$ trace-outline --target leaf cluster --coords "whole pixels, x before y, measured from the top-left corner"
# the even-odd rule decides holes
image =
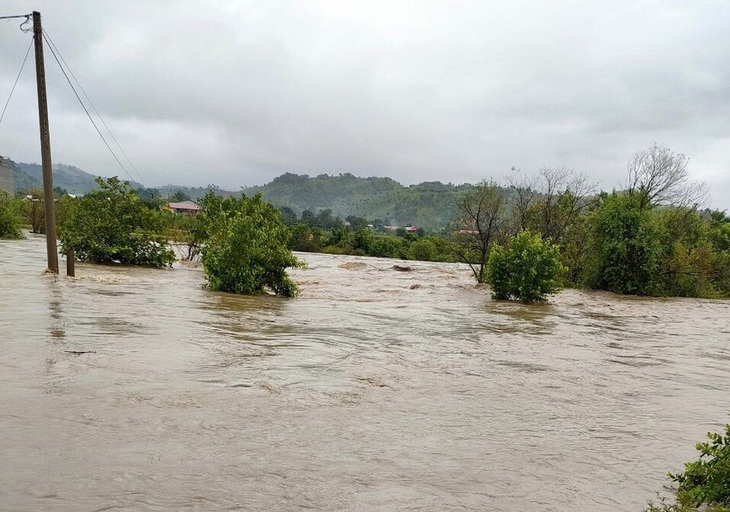
[[[560,262],[560,255],[559,248],[548,240],[544,240],[540,234],[532,234],[528,231],[523,230],[510,240],[505,246],[496,245],[492,247],[487,267],[487,274],[493,297],[499,300],[515,299],[527,303],[546,300],[548,295],[556,293],[559,288],[559,277],[565,269]]]
[[[95,190],[76,200],[70,207],[65,222],[59,228],[62,251],[73,249],[78,260],[104,264],[116,263],[155,267],[169,267],[176,258],[161,235],[163,228],[159,214],[145,207],[128,183],[113,177],[106,179],[100,178],[96,180],[99,190]]]
[[[196,218],[197,224],[194,229],[203,242],[202,259],[209,287],[214,290],[249,295],[263,293],[268,289],[279,295],[291,297],[298,295],[298,289],[286,272],[287,267],[303,267],[303,263],[296,258],[287,247],[290,234],[288,229],[281,221],[277,211],[258,194],[250,198],[243,196],[239,198],[231,196],[223,198],[210,192],[200,200],[201,211]]]
[[[1,191],[0,192],[0,239],[22,239],[23,236],[20,230],[19,221],[16,205],[10,196]]]

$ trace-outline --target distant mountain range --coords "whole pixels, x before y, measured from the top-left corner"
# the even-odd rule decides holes
[[[263,198],[279,208],[288,207],[299,216],[305,209],[316,213],[329,208],[333,215],[343,218],[353,215],[371,220],[380,219],[387,224],[402,225],[414,225],[430,230],[444,228],[457,213],[456,198],[474,186],[469,184],[460,185],[444,184],[440,182],[426,182],[416,185],[404,186],[390,178],[371,177],[361,178],[348,173],[336,175],[322,174],[314,177],[289,173],[285,173],[266,185],[243,188],[245,195],[262,194]],[[94,181],[97,177],[71,165],[55,164],[53,168],[54,186],[62,188],[73,194],[84,194],[98,187]],[[0,156],[0,166],[12,169],[16,191],[22,192],[35,188],[42,188],[42,170],[39,164],[17,163]],[[167,197],[179,191],[196,201],[207,192],[208,188],[168,185],[155,188],[161,197]],[[241,193],[216,188],[215,192],[224,195],[237,195]],[[140,183],[130,182],[134,188],[144,188]]]

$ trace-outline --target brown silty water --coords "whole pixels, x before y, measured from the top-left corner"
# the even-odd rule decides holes
[[[692,445],[727,422],[730,392],[730,302],[682,299],[644,299],[568,290],[537,306],[492,301],[486,288],[476,287],[466,268],[454,264],[407,262],[410,272],[394,270],[395,260],[300,254],[310,268],[291,272],[303,291],[299,299],[235,296],[207,291],[202,270],[177,264],[171,271],[78,264],[76,278],[42,275],[45,253],[42,237],[0,243],[0,510],[266,510],[389,511],[393,510],[592,511],[641,510],[666,482],[665,473],[696,457]]]

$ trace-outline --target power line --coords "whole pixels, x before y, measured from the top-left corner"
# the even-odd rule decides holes
[[[73,79],[76,83],[93,110],[101,122],[104,126],[118,148],[141,181],[144,184],[143,178],[134,164],[128,156],[99,112],[68,64],[61,53],[56,46],[46,28],[44,30],[44,36],[48,42],[53,48],[58,55]]]
[[[18,18],[24,18],[29,19],[31,16],[31,14],[25,14],[23,15],[16,15],[4,16],[0,16],[0,20],[6,20]]]
[[[89,112],[65,70],[54,47],[48,39],[44,30],[43,37],[49,45],[49,49],[54,57],[68,83],[87,116],[102,140],[114,158],[125,173],[133,182],[134,179],[113,150]]]
[[[12,87],[8,98],[2,111],[2,114],[0,114],[0,125],[3,120],[8,106],[11,100],[13,94],[21,75],[28,57],[30,50],[33,44],[33,40],[31,37],[31,40],[22,63],[18,74]]]

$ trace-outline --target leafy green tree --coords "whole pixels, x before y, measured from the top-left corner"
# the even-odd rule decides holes
[[[297,216],[295,212],[289,206],[284,206],[279,209],[281,219],[284,224],[290,227],[297,224]]]
[[[172,202],[182,202],[191,200],[191,199],[190,195],[181,190],[176,190],[174,193],[169,196],[169,200]]]
[[[143,206],[136,192],[132,190],[128,182],[122,182],[116,176],[105,180],[101,178],[96,179],[99,188],[75,200],[59,233],[63,251],[73,249],[79,260],[105,264],[116,263],[156,267],[170,266],[175,260],[175,255],[168,247],[166,241],[161,238],[162,226],[159,216]]]
[[[660,269],[664,251],[661,241],[660,227],[652,216],[649,210],[645,208],[630,195],[615,193],[603,196],[601,205],[590,217],[590,235],[587,246],[589,255],[586,266],[585,283],[589,288],[606,290],[623,294],[654,295],[660,293]]]
[[[291,234],[287,246],[292,250],[308,252],[319,252],[323,249],[323,244],[322,240],[323,236],[322,232],[318,228],[313,228],[305,224],[299,223],[290,228]]]
[[[34,233],[45,233],[45,214],[44,193],[42,189],[33,188],[28,195],[26,211],[26,218],[31,227],[31,231]]]
[[[202,252],[202,260],[210,289],[248,295],[263,293],[268,288],[277,295],[296,296],[299,290],[285,271],[290,267],[302,267],[303,263],[296,258],[287,247],[290,234],[288,229],[282,222],[276,209],[262,200],[260,194],[249,198],[244,195],[239,198],[232,196],[223,199],[209,191],[200,202],[202,210],[199,214],[201,229],[206,232],[205,242]]]
[[[556,293],[559,288],[559,276],[565,270],[560,262],[560,255],[559,248],[548,240],[544,240],[540,234],[533,234],[524,230],[509,240],[506,246],[496,245],[492,247],[487,269],[488,281],[492,289],[492,296],[499,300],[515,299],[527,303],[546,300],[548,295]]]
[[[22,239],[23,236],[19,228],[19,223],[17,214],[12,200],[8,195],[1,191],[0,192],[0,239]]]
[[[370,239],[368,250],[368,255],[377,257],[392,258],[396,258],[400,257],[403,250],[403,241],[401,238],[384,235],[374,236]]]
[[[314,213],[310,210],[303,210],[300,221],[301,222],[311,227],[316,227],[317,223],[317,218]]]
[[[331,209],[324,209],[318,213],[314,221],[314,226],[324,229],[335,229],[341,227],[343,224],[339,218],[333,217]]]
[[[153,188],[139,187],[136,191],[143,205],[152,210],[159,210],[161,206],[167,203],[167,202],[162,196],[158,188]]]
[[[351,216],[346,217],[347,222],[351,223],[349,227],[354,231],[357,231],[363,229],[368,229],[369,222],[365,218],[353,215],[349,215]]]
[[[425,261],[436,261],[453,262],[453,254],[449,246],[449,242],[442,237],[434,236],[426,236],[413,241],[409,246],[407,252],[407,259]]]

